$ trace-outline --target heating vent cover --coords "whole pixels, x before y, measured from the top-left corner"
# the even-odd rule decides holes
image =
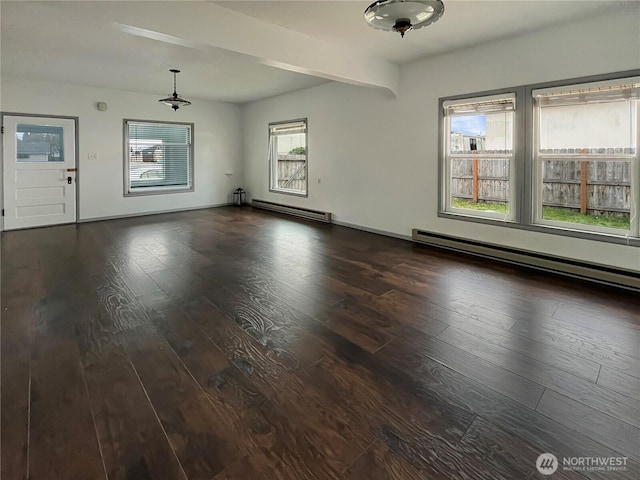
[[[443,248],[507,262],[574,277],[620,287],[636,290],[640,290],[640,274],[630,270],[619,269],[593,263],[577,261],[557,256],[542,254],[522,249],[516,249],[483,242],[473,241],[457,237],[434,233],[414,228],[412,232],[412,238],[415,242],[427,244]]]
[[[254,199],[252,202],[252,206],[256,208],[268,210],[295,216],[303,218],[327,223],[331,223],[331,213],[303,208],[290,206]]]

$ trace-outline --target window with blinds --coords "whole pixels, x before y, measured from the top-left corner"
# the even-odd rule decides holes
[[[623,234],[638,232],[637,221],[634,215],[638,196],[640,169],[638,162],[638,117],[640,86],[640,77],[532,90],[534,104],[535,222],[542,224],[606,233]]]
[[[270,176],[270,190],[275,192],[306,196],[308,184],[307,165],[307,119],[288,121],[269,124],[269,154]]]
[[[193,191],[193,124],[183,123],[167,123],[124,120],[125,140],[125,195],[173,193],[179,191]]]
[[[511,220],[513,160],[515,93],[446,101],[443,102],[445,158],[444,171],[445,178],[444,201],[445,210],[470,215],[506,220]]]

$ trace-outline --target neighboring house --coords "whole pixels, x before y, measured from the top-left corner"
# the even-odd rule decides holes
[[[163,159],[163,150],[161,145],[156,145],[142,149],[134,151],[132,150],[130,154],[130,160],[133,162],[161,162]]]
[[[607,153],[622,152],[629,141],[627,132],[634,131],[629,123],[631,118],[625,108],[628,108],[624,102],[581,105],[571,105],[545,109],[540,131],[540,141],[548,153],[572,153],[585,148],[593,153],[598,152]],[[455,152],[512,150],[512,136],[504,134],[513,130],[511,117],[498,114],[486,114],[486,134],[471,135],[469,132],[451,131],[451,151]],[[590,125],[588,130],[575,128],[576,124]],[[598,118],[597,122],[592,120]]]
[[[486,139],[485,136],[476,135],[476,136],[467,135],[461,132],[456,132],[451,134],[451,150],[454,152],[468,151],[485,150],[485,143]]]
[[[31,141],[33,142],[17,141],[17,158],[19,161],[38,162],[46,162],[50,160],[51,152],[51,145],[47,142],[43,142]]]

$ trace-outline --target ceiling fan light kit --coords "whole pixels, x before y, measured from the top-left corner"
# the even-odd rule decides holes
[[[158,100],[162,103],[170,106],[175,111],[181,107],[183,107],[191,105],[191,102],[187,100],[182,98],[177,94],[176,89],[176,76],[178,72],[179,74],[181,70],[173,69],[168,70],[173,73],[174,79],[174,86],[173,93],[169,97]]]
[[[391,31],[400,33],[402,38],[407,31],[422,28],[435,22],[442,17],[444,10],[444,5],[442,0],[378,0],[370,5],[364,12],[364,20],[373,28],[385,31]]]

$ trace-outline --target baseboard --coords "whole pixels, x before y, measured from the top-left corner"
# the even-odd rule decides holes
[[[200,210],[204,209],[231,206],[232,202],[224,202],[226,203],[211,204],[202,206],[178,208],[163,210],[148,212],[132,213],[119,215],[99,217],[92,217],[78,220],[78,223],[86,223],[102,221],[121,219],[138,217],[180,212],[189,211]]]
[[[384,236],[398,239],[411,241],[412,237],[408,235],[399,234],[392,232],[368,227],[356,224],[352,224],[347,222],[337,221],[335,219],[331,222],[336,225],[357,230],[365,232]]]

